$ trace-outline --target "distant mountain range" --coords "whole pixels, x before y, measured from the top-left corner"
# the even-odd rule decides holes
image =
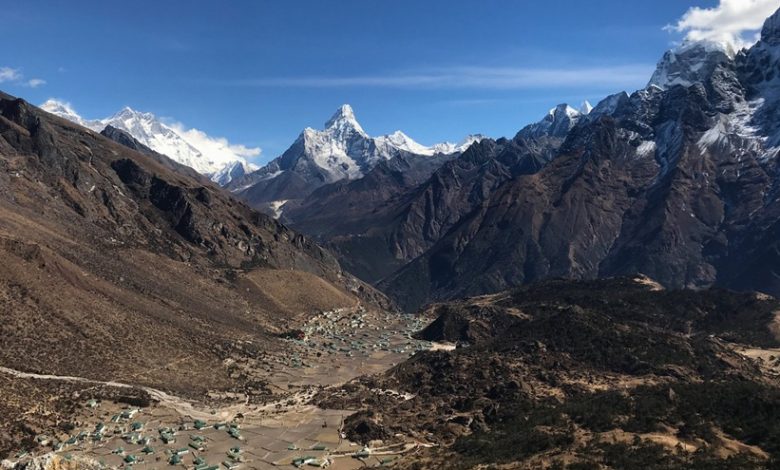
[[[94,120],[84,119],[68,103],[51,99],[41,105],[42,109],[97,132],[109,126],[126,132],[144,146],[208,177],[219,185],[228,188],[260,209],[273,214],[287,201],[300,199],[322,185],[342,180],[353,180],[361,177],[378,163],[402,154],[423,156],[450,155],[460,153],[483,137],[479,135],[468,136],[459,143],[444,142],[427,147],[418,143],[401,131],[374,138],[368,136],[357,121],[350,105],[341,106],[321,131],[307,128],[284,154],[260,168],[245,159],[246,149],[236,150],[221,139],[211,137],[198,130],[187,130],[164,122],[151,113],[138,112],[127,106],[109,118]]]
[[[163,122],[151,113],[140,112],[126,107],[108,118],[97,120],[84,119],[66,103],[51,99],[41,105],[42,109],[83,126],[96,132],[100,132],[108,126],[125,131],[145,146],[201,173],[208,176],[221,185],[227,184],[233,179],[258,168],[246,160],[247,150],[234,148],[222,139],[211,137],[195,129],[186,130]]]
[[[360,179],[380,163],[385,162],[399,156],[417,156],[434,157],[438,155],[451,155],[459,153],[484,137],[478,135],[468,136],[459,145],[447,142],[427,147],[416,142],[401,131],[378,137],[370,137],[357,121],[353,109],[348,105],[342,105],[326,123],[324,130],[305,129],[287,151],[257,171],[235,179],[226,187],[257,208],[278,211],[290,201],[299,201],[321,186],[336,182]]]

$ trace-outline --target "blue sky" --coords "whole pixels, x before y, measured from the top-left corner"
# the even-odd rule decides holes
[[[692,6],[713,9],[719,1],[656,0],[648,3],[611,0],[530,1],[512,0],[304,0],[262,1],[136,0],[132,2],[27,0],[4,3],[0,62],[0,88],[37,104],[53,97],[70,102],[84,118],[106,117],[126,105],[176,120],[234,143],[263,148],[260,163],[281,154],[305,126],[320,128],[341,103],[351,103],[364,129],[374,136],[400,129],[423,144],[459,139],[469,133],[481,133],[494,137],[514,135],[524,124],[540,119],[549,108],[563,101],[576,105],[586,99],[594,103],[611,92],[643,88],[662,53],[687,33],[663,28],[677,23]]]

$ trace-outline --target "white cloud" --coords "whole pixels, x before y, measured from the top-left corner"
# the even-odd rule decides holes
[[[414,88],[475,89],[527,89],[596,86],[606,89],[640,86],[654,70],[654,65],[632,64],[628,65],[556,68],[482,67],[448,67],[401,74],[328,77],[295,77],[267,78],[227,81],[227,85],[263,87],[324,88],[345,87]]]
[[[74,115],[77,115],[70,102],[56,98],[52,97],[43,102],[39,107],[47,111],[56,110],[62,110]]]
[[[215,158],[227,160],[235,160],[235,156],[247,159],[259,156],[261,153],[261,149],[257,147],[249,147],[239,144],[231,144],[226,138],[218,137],[212,137],[200,130],[192,128],[188,129],[182,124],[178,122],[170,123],[170,127],[186,141],[205,155]]]
[[[739,48],[748,47],[756,42],[759,38],[760,30],[765,20],[775,12],[780,5],[777,0],[720,0],[719,4],[712,8],[691,7],[675,24],[666,26],[666,30],[684,33],[686,40],[710,40],[730,44]]]
[[[17,69],[12,68],[8,67],[0,67],[0,83],[6,82],[19,81],[22,77],[21,72]]]
[[[45,80],[37,78],[32,78],[34,79],[31,79],[26,82],[26,86],[30,87],[31,88],[36,88],[40,86],[45,85],[47,82]]]
[[[24,80],[24,76],[20,69],[8,67],[0,67],[0,83],[10,83],[32,88],[36,88],[46,84],[45,80],[39,78],[35,78],[28,80]]]

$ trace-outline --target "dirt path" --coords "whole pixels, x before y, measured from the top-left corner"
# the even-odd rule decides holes
[[[150,387],[111,381],[102,381],[80,377],[30,373],[0,366],[0,373],[6,374],[16,378],[39,380],[64,381],[65,382],[107,386],[122,389],[139,389],[148,393],[154,400],[184,416],[190,417],[194,419],[213,419],[215,415],[209,411],[197,410],[193,403],[184,399]],[[224,419],[231,418],[236,414],[245,411],[246,404],[233,405],[219,409],[218,413]]]

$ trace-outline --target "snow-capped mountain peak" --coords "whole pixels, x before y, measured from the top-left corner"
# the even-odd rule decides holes
[[[318,167],[328,175],[327,180],[334,181],[344,178],[358,178],[380,161],[391,159],[403,151],[419,155],[431,156],[437,153],[454,153],[460,150],[463,145],[445,143],[427,147],[419,143],[401,131],[373,138],[367,134],[357,120],[353,108],[349,105],[344,103],[326,123],[324,130],[305,129],[301,136],[308,157],[315,162]],[[468,144],[474,143],[472,139]]]
[[[214,173],[222,168],[226,162],[218,162],[204,155],[197,149],[171,128],[159,120],[151,113],[144,113],[136,111],[128,107],[126,107],[103,121],[103,125],[110,125],[118,129],[123,130],[131,135],[143,144],[157,152],[165,155],[204,174]]]
[[[649,82],[647,87],[654,86],[664,89],[679,85],[687,87],[711,77],[714,70],[720,63],[733,60],[736,55],[736,51],[730,44],[708,40],[687,41],[675,48],[666,52],[657,65],[656,69]]]
[[[350,104],[342,104],[333,115],[326,123],[326,127],[331,127],[336,123],[340,121],[350,121],[356,123],[356,119],[354,111]]]
[[[487,138],[480,134],[472,134],[467,136],[458,143],[445,142],[434,145],[430,148],[433,154],[439,153],[444,154],[462,153],[473,144]]]
[[[432,155],[433,153],[432,149],[421,144],[420,144],[404,133],[399,130],[391,134],[378,137],[375,140],[377,147],[384,148],[389,154],[394,149],[405,151],[421,155]]]
[[[343,104],[336,112],[326,123],[325,126],[326,130],[330,130],[343,133],[346,132],[355,132],[365,136],[366,134],[357,120],[353,108],[348,104]]]
[[[339,107],[335,114],[328,120],[322,130],[306,128],[284,153],[255,172],[232,183],[228,188],[242,194],[254,203],[298,199],[304,197],[322,185],[345,179],[355,180],[362,177],[379,162],[390,160],[404,153],[431,157],[436,154],[452,154],[463,151],[474,142],[483,139],[478,135],[470,136],[459,144],[443,143],[429,147],[422,145],[401,131],[377,137],[370,137],[360,125],[351,106],[345,104]]]
[[[44,102],[40,107],[44,110],[50,113],[80,125],[99,133],[105,126],[100,120],[87,120],[81,117],[69,103],[51,98]]]
[[[137,111],[128,106],[126,106],[112,116],[106,119],[109,120],[122,120],[133,119],[151,121],[156,120],[155,114],[150,113]]]
[[[585,115],[589,114],[593,110],[593,106],[591,104],[588,100],[585,100],[581,105],[579,111],[581,114]]]
[[[221,186],[225,186],[231,182],[246,175],[258,169],[256,165],[240,161],[227,162],[223,168],[211,175],[211,180],[215,182]]]
[[[256,156],[260,153],[259,149],[230,144],[226,139],[212,137],[197,129],[188,129],[177,123],[168,124],[159,119],[153,113],[137,111],[127,105],[108,118],[97,120],[85,120],[68,103],[53,99],[49,99],[41,105],[42,109],[95,131],[99,132],[109,125],[115,128],[126,132],[147,147],[203,174],[224,179],[226,174],[238,175],[237,164],[247,171],[253,171],[257,168],[247,162],[246,157]]]
[[[537,139],[543,137],[556,137],[560,138],[565,137],[569,131],[579,120],[584,114],[565,103],[563,103],[549,110],[547,114],[541,121],[529,125],[522,129],[518,134],[519,137],[529,139]]]
[[[576,109],[564,103],[565,104],[560,104],[554,108],[550,109],[547,115],[554,119],[560,119],[564,113],[568,118],[574,118],[578,117],[581,113]]]

